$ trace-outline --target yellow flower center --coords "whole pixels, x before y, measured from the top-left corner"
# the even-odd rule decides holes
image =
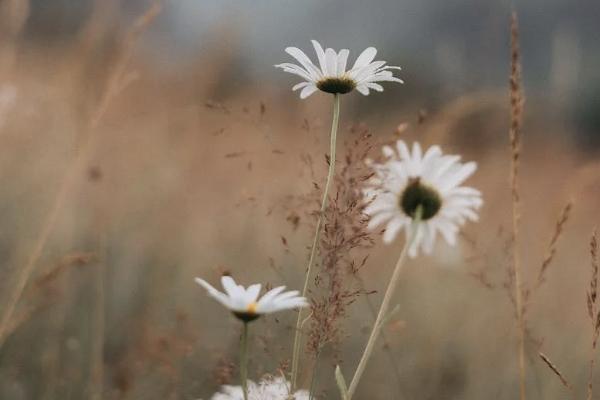
[[[247,307],[247,312],[250,314],[256,314],[257,308],[257,303],[255,302],[251,302]]]

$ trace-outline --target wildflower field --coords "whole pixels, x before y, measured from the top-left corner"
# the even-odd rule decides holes
[[[469,84],[457,86],[434,79],[432,70],[411,58],[411,49],[366,35],[375,20],[345,27],[344,34],[293,33],[312,17],[299,14],[298,21],[282,21],[227,4],[229,14],[216,18],[222,7],[213,2],[89,0],[73,26],[64,23],[72,2],[0,1],[0,400],[131,400],[135,399],[274,400],[365,400],[596,399],[600,390],[600,369],[595,366],[600,329],[599,268],[600,180],[598,102],[585,109],[583,124],[572,121],[566,88],[578,60],[568,34],[559,37],[553,68],[558,78],[551,84],[534,78],[527,64],[535,13],[504,5],[491,7],[489,51],[503,60],[501,83],[479,85],[478,69]],[[203,46],[187,49],[174,39],[176,11],[185,3],[220,22],[198,36]],[[283,23],[291,30],[253,43],[257,48],[286,43],[256,56],[241,48],[244,37]],[[436,48],[444,71],[458,63],[453,46]],[[246,17],[251,24],[231,27]]]

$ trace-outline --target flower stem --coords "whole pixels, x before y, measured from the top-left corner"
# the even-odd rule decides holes
[[[339,122],[340,106],[340,94],[334,94],[333,118],[330,136],[330,149],[328,174],[322,199],[320,211],[318,217],[310,255],[305,275],[305,280],[301,296],[305,297],[308,289],[308,285],[310,280],[312,267],[317,253],[318,244],[320,237],[324,214],[328,201],[328,193],[334,177],[336,156],[336,139]],[[291,384],[292,390],[295,390],[297,381],[301,340],[302,308],[298,314],[296,325],[293,348],[291,379]]]
[[[385,352],[388,357],[390,365],[393,371],[394,378],[398,386],[398,393],[399,395],[402,391],[400,375],[400,371],[394,355],[392,351]],[[372,301],[370,296],[363,296],[365,299],[373,319],[376,319],[377,315],[377,311]],[[368,291],[365,288],[364,280],[358,275],[356,275],[355,278],[358,282],[360,286],[360,290],[365,293]],[[385,331],[382,331],[381,334],[382,341],[385,348],[388,348],[390,342],[386,336]]]
[[[415,217],[413,220],[410,234],[407,238],[396,265],[389,284],[387,288],[374,325],[364,351],[348,389],[348,399],[351,399],[364,372],[368,361],[371,356],[377,339],[388,315],[391,300],[399,279],[400,273],[408,252],[415,239],[418,225],[420,223],[422,214],[422,207],[418,206]]]
[[[243,326],[243,330],[240,343],[240,367],[241,385],[243,390],[244,400],[248,400],[248,391],[247,380],[248,370],[247,372],[248,364],[248,323],[244,321]]]

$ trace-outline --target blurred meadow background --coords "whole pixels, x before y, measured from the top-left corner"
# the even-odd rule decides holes
[[[401,308],[385,328],[355,399],[517,399],[518,389],[515,318],[510,289],[511,210],[509,125],[510,5],[508,1],[293,1],[139,0],[0,0],[0,399],[209,399],[222,383],[238,383],[237,358],[239,324],[192,280],[198,275],[214,284],[226,272],[245,285],[258,281],[300,289],[319,202],[316,187],[324,184],[331,112],[330,97],[320,92],[303,101],[290,88],[297,80],[272,66],[290,60],[283,48],[296,45],[313,57],[310,38],[335,48],[350,48],[352,61],[365,46],[376,46],[378,57],[403,68],[399,75],[406,83],[366,97],[353,93],[343,97],[339,141],[340,166],[356,157],[357,148],[372,147],[368,157],[378,158],[381,144],[399,139],[437,145],[480,166],[469,185],[482,190],[485,203],[478,223],[467,224],[456,248],[438,241],[434,253],[408,262],[394,300]],[[585,398],[587,390],[593,331],[585,303],[591,275],[590,238],[600,216],[600,2],[532,0],[517,3],[525,96],[520,182],[522,209],[520,245],[524,278],[530,290],[527,303],[527,391],[530,399]],[[324,348],[317,381],[319,399],[339,399],[332,374],[337,362],[348,377],[356,366],[402,243],[382,246],[379,232],[372,233],[372,247],[352,249],[347,256],[364,266],[345,277],[344,287],[356,294],[336,323],[335,337]],[[260,319],[252,332],[251,379],[285,370],[290,358],[295,316],[292,312]],[[313,358],[307,349],[300,382],[307,387]],[[312,283],[310,297],[317,299],[328,291],[322,279]],[[565,385],[539,356],[542,351],[568,381]],[[338,192],[349,182],[338,182]],[[592,380],[600,388],[600,375]]]

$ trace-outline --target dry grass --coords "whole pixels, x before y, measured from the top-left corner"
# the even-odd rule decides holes
[[[565,377],[560,371],[557,366],[553,364],[551,360],[543,353],[538,353],[538,354],[540,358],[548,367],[559,379],[563,386],[565,386],[567,389],[572,390],[572,386]]]
[[[595,355],[598,339],[600,335],[600,311],[598,307],[597,300],[599,262],[598,255],[598,244],[597,231],[595,230],[592,235],[590,243],[591,265],[591,272],[590,285],[587,294],[587,309],[591,324],[592,330],[592,343],[590,353],[588,387],[588,400],[593,399],[593,390]]]
[[[516,12],[512,11],[511,20],[511,34],[510,38],[511,50],[511,64],[509,84],[510,100],[510,125],[509,134],[511,157],[510,179],[512,200],[512,273],[514,277],[515,304],[516,310],[518,338],[518,346],[519,388],[520,400],[526,400],[526,375],[525,346],[526,328],[525,321],[524,290],[520,256],[519,227],[521,218],[519,184],[519,171],[521,152],[522,119],[524,98],[521,83],[521,72],[518,25]]]

